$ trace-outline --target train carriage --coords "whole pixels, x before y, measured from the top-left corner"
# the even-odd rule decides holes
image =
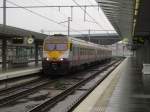
[[[83,66],[88,65],[92,63],[97,62],[104,60],[110,59],[111,57],[111,50],[107,48],[105,48],[97,44],[96,44],[82,40],[76,38],[70,37],[63,35],[54,35],[50,37],[49,37],[44,40],[43,49],[43,56],[42,65],[43,71],[45,74],[49,74],[53,75],[58,74],[65,74],[69,71],[75,68],[77,68]]]

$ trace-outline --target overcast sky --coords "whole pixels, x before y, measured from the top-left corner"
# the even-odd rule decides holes
[[[53,31],[49,33],[51,34],[56,33],[59,31],[67,31],[67,23],[63,23],[60,25],[53,22],[49,20],[45,19],[42,18],[24,9],[14,9],[11,8],[7,9],[7,25],[13,26],[38,32],[42,31],[43,29],[45,33],[48,33],[48,31]],[[88,29],[95,30],[114,30],[110,23],[109,22],[106,18],[101,9],[98,12],[98,8],[96,8],[90,7],[92,8],[87,8],[87,11],[90,16],[86,15],[86,20],[88,21],[84,21],[84,13],[82,9],[80,8],[73,8],[73,17],[71,23],[71,34],[76,33],[74,32],[81,33],[88,33],[88,30]],[[66,21],[69,16],[70,18],[71,14],[71,8],[60,8],[60,11],[59,8],[38,8],[34,9],[28,9],[50,19],[55,21],[59,23],[59,22]],[[73,1],[73,0],[7,0],[7,6],[14,6],[11,2],[12,2],[20,6],[42,5],[76,5]],[[74,0],[75,1],[79,4],[82,5],[96,5],[98,4],[94,1],[96,0]],[[3,22],[3,11],[1,7],[0,9],[0,24],[4,23]],[[3,0],[0,0],[0,7],[4,6],[3,5]],[[98,31],[96,32],[90,32],[93,33],[106,33],[103,31]],[[87,30],[87,31],[78,31],[80,30]],[[93,17],[94,19],[94,20],[92,19]],[[92,22],[87,22],[90,21]]]

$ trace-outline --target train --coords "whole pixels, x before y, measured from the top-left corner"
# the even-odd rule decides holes
[[[79,68],[86,67],[94,63],[97,63],[106,60],[110,60],[112,55],[112,53],[111,49],[103,47],[102,45],[97,44],[83,40],[73,37],[57,34],[59,35],[53,35],[48,37],[44,39],[43,46],[43,50],[42,69],[44,73],[45,74],[57,75],[56,74],[62,75],[66,74],[70,71],[71,71],[75,70]]]

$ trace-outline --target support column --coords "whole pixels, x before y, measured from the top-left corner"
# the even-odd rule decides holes
[[[39,53],[38,48],[38,44],[39,43],[35,42],[35,65],[38,66],[38,60],[39,62],[38,55],[38,51]]]
[[[3,0],[3,25],[5,28],[6,24],[6,0]]]
[[[144,59],[145,63],[149,63],[150,65],[150,56],[149,58],[150,54],[150,48],[149,50],[150,46],[150,42],[148,41],[146,41],[145,44],[145,50],[144,50],[146,53],[145,59],[146,57],[145,61]]]
[[[2,71],[6,71],[6,65],[7,67],[6,63],[6,58],[7,60],[6,56],[7,57],[6,53],[7,45],[7,41],[4,37],[4,39],[2,39]],[[6,0],[3,0],[3,32],[5,32],[6,22]]]
[[[7,58],[7,53],[6,55],[7,49],[7,40],[6,39],[2,39],[2,71],[6,71],[7,65],[6,66]]]

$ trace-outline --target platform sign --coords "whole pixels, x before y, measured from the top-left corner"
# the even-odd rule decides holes
[[[136,44],[144,44],[145,40],[143,37],[134,37],[133,39],[133,43]]]
[[[20,37],[16,37],[12,39],[12,43],[15,44],[23,44],[24,43],[24,39]]]

